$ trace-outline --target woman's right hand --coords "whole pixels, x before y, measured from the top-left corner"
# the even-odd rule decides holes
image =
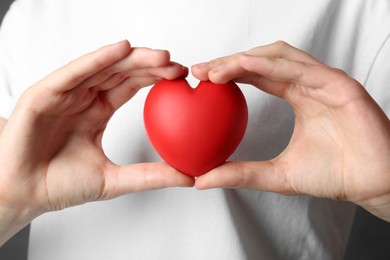
[[[107,159],[102,149],[102,136],[109,120],[116,110],[135,95],[140,88],[153,84],[161,78],[173,79],[182,76],[188,72],[187,68],[171,61],[167,51],[144,48],[132,48],[127,40],[102,48],[78,59],[59,69],[27,90],[19,100],[13,113],[6,124],[0,137],[0,245],[35,217],[45,212],[57,210],[91,201],[109,199],[128,193],[174,186],[194,186],[194,179],[182,174],[164,163],[147,163],[119,166]]]

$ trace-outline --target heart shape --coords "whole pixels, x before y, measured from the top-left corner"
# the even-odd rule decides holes
[[[195,177],[203,174],[223,163],[235,150],[243,138],[246,129],[248,118],[248,110],[244,96],[238,86],[233,81],[225,84],[217,84],[207,81],[201,81],[194,90],[184,78],[176,80],[162,80],[156,83],[149,92],[145,102],[144,111],[144,123],[149,139],[161,158],[173,167],[185,174]]]

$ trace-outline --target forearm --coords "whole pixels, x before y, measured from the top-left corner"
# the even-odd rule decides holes
[[[0,246],[4,245],[3,244],[20,230],[31,222],[33,218],[27,211],[22,210],[18,210],[14,208],[17,205],[12,205],[12,208],[6,201],[6,195],[1,193],[2,190],[4,193],[4,187],[0,192]],[[0,135],[7,121],[0,117]]]

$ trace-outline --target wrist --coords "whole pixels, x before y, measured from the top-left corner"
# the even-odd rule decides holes
[[[10,205],[3,200],[0,199],[0,247],[19,231],[26,226],[35,218],[41,214],[40,212],[31,210],[27,207],[23,208],[24,207],[17,207],[17,205]]]

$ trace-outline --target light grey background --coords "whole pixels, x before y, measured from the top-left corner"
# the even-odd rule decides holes
[[[371,215],[361,208],[358,208],[354,225],[351,234],[350,240],[344,260],[390,260],[390,223],[382,221]],[[0,248],[0,260],[27,260],[28,239],[29,233],[29,227],[26,227],[13,238],[7,242],[4,246]],[[14,0],[0,0],[0,22],[12,1]]]

